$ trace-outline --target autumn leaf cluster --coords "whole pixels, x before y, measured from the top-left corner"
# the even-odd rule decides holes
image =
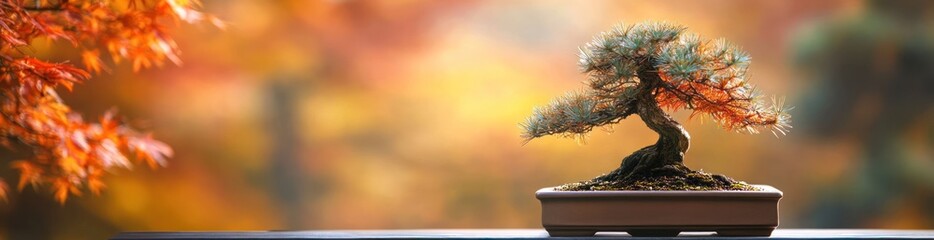
[[[582,72],[587,74],[587,89],[573,92],[556,99],[548,106],[535,109],[533,114],[523,125],[523,137],[527,140],[547,135],[556,134],[569,137],[582,136],[596,127],[615,123],[637,112],[636,102],[639,94],[649,91],[658,105],[669,110],[686,109],[693,111],[691,116],[702,115],[710,117],[725,129],[757,134],[763,128],[783,135],[790,127],[790,116],[780,100],[773,98],[771,103],[767,103],[758,90],[749,82],[748,69],[751,59],[748,53],[723,39],[705,40],[694,34],[686,33],[686,27],[665,23],[648,22],[629,26],[619,25],[608,31],[600,34],[579,50],[579,66]],[[647,86],[639,78],[639,73],[657,75],[661,80],[658,85]]]
[[[182,23],[211,22],[218,26],[223,24],[214,17],[197,11],[198,2],[187,0],[140,0],[118,1],[96,0],[0,0],[0,102],[0,144],[15,150],[27,150],[32,153],[29,159],[0,159],[7,162],[20,173],[16,188],[21,190],[27,186],[49,187],[58,201],[64,203],[69,195],[79,195],[85,188],[96,194],[104,188],[102,178],[111,168],[129,168],[135,163],[142,163],[152,167],[162,166],[173,153],[169,146],[126,125],[111,111],[103,115],[95,122],[86,121],[62,101],[59,95],[61,90],[71,91],[75,85],[108,68],[101,57],[109,56],[114,64],[129,60],[135,70],[161,65],[167,61],[179,64],[179,49],[167,31],[169,27]],[[29,45],[39,38],[66,42],[80,51],[83,67],[78,67],[67,62],[52,62],[34,57],[36,51]],[[6,199],[9,189],[6,183],[0,178],[0,198]]]

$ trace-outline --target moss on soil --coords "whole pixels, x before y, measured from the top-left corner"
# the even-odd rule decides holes
[[[711,174],[700,171],[693,171],[686,174],[680,175],[658,175],[648,176],[626,181],[609,181],[591,180],[567,184],[557,187],[556,190],[563,191],[596,191],[619,190],[678,190],[701,191],[714,191],[718,190],[737,191],[757,191],[762,190],[741,181],[737,181],[731,178],[717,174]]]

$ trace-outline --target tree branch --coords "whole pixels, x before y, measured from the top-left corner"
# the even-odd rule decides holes
[[[58,3],[53,5],[43,6],[37,4],[37,5],[31,7],[29,6],[22,6],[22,9],[29,11],[39,12],[46,11],[63,11],[64,9],[62,4]]]

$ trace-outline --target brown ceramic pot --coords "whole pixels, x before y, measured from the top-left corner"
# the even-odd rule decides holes
[[[778,226],[778,203],[783,193],[774,187],[764,185],[753,185],[762,191],[557,191],[552,187],[541,189],[535,193],[542,204],[542,218],[543,226],[551,236],[593,236],[596,232],[623,231],[635,236],[675,236],[684,231],[711,231],[723,236],[770,236],[772,231]]]

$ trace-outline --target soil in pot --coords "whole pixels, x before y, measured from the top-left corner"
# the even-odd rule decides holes
[[[726,176],[718,174],[712,174],[701,171],[695,171],[685,168],[673,171],[668,168],[658,168],[641,175],[623,179],[607,177],[611,174],[604,175],[591,180],[567,184],[557,187],[556,190],[567,191],[595,191],[618,190],[658,190],[662,191],[669,190],[716,191],[721,190],[746,191],[757,191],[757,188],[742,181],[738,181]]]

